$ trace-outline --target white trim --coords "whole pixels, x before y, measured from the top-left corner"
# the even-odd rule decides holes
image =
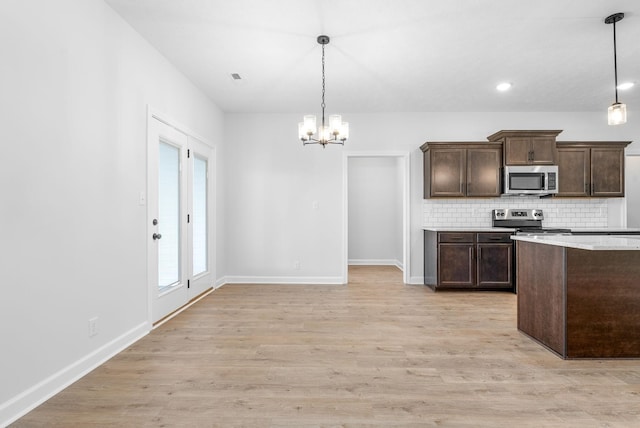
[[[227,283],[228,282],[226,277],[222,277],[218,279],[217,279],[214,284],[214,289],[217,289],[221,287]]]
[[[168,316],[164,318],[153,326],[153,329],[155,329],[173,318],[192,306],[213,292],[215,289],[212,287],[203,292],[203,293],[175,311]]]
[[[149,333],[150,325],[144,322],[116,338],[31,387],[9,400],[0,405],[0,426],[6,426],[12,423],[61,391],[87,374]]]
[[[147,105],[148,118],[154,118],[167,125],[186,135],[196,139],[205,144],[215,149],[216,145],[215,143],[211,142],[207,139],[183,124],[175,120],[169,116],[155,109],[151,105]]]
[[[293,284],[300,285],[341,285],[345,284],[342,277],[278,277],[256,276],[227,276],[224,278],[225,284],[284,284],[289,285]]]
[[[411,252],[410,221],[411,210],[410,199],[410,152],[404,151],[376,151],[350,152],[344,151],[343,156],[343,239],[342,259],[344,260],[343,269],[343,284],[348,282],[348,206],[348,161],[349,157],[394,157],[403,159],[402,166],[403,170],[403,181],[402,185],[403,191],[402,199],[403,209],[403,259],[401,263],[403,272],[403,283],[411,283],[410,271]]]
[[[424,285],[424,281],[423,277],[411,277],[410,280],[409,284],[414,285]]]
[[[347,264],[351,265],[368,266],[366,265],[375,266],[394,266],[403,271],[403,266],[401,261],[392,259],[349,259]]]

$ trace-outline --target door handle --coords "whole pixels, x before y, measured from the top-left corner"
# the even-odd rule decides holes
[[[158,240],[162,238],[162,235],[158,233],[154,233],[152,236],[153,240]]]

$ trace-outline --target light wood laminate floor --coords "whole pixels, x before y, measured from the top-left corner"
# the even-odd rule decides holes
[[[15,427],[55,426],[66,427],[114,426],[293,427],[482,427],[640,427],[640,360],[605,360],[563,361],[516,330],[516,295],[497,292],[433,292],[423,286],[403,285],[400,271],[392,267],[357,267],[350,267],[350,283],[346,286],[270,285],[225,285],[16,422]]]

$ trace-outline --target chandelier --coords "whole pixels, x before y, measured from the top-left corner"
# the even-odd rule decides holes
[[[311,144],[320,144],[325,148],[327,144],[339,144],[343,146],[349,135],[349,126],[347,122],[342,122],[341,115],[329,115],[328,125],[325,121],[325,47],[331,39],[325,35],[321,35],[317,37],[317,41],[322,47],[322,98],[321,107],[322,111],[321,124],[319,130],[317,128],[315,115],[305,115],[302,122],[298,124],[299,137],[304,145]]]
[[[604,22],[607,24],[613,24],[614,59],[615,96],[615,102],[608,109],[608,124],[612,125],[625,124],[627,118],[626,105],[618,102],[618,90],[617,67],[616,37],[616,23],[624,18],[624,13],[615,13],[605,18]]]

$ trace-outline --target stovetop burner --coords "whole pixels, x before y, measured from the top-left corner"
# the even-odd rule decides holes
[[[523,227],[521,228],[517,228],[516,235],[567,235],[571,233],[571,229],[557,228],[553,228],[531,227]]]

